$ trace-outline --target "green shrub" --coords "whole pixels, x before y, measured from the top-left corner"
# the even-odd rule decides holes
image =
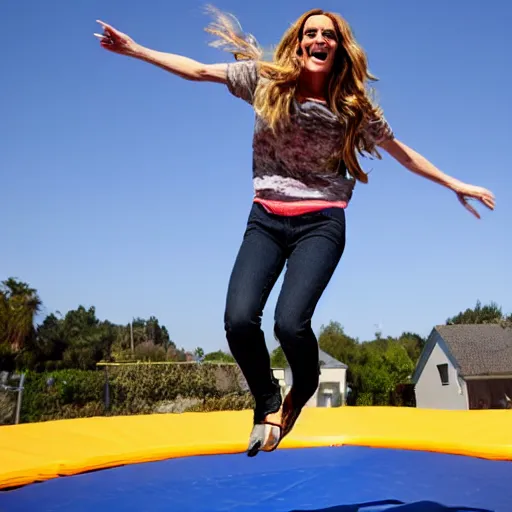
[[[248,393],[240,394],[235,393],[219,397],[210,397],[206,398],[201,402],[191,407],[187,408],[185,412],[207,412],[229,410],[240,410],[253,409],[254,405],[253,397]]]
[[[0,425],[9,425],[14,423],[15,419],[15,411],[16,405],[17,393],[10,391],[4,391],[0,390]]]
[[[142,410],[146,410],[153,404],[164,401],[172,401],[179,396],[184,397],[204,398],[210,396],[219,396],[219,391],[217,387],[216,367],[212,365],[173,365],[128,365],[108,368],[111,402],[113,407],[129,413],[136,413]]]
[[[359,406],[372,406],[373,404],[373,393],[369,392],[362,392],[357,396],[356,405]]]
[[[63,405],[59,412],[58,419],[69,419],[102,416],[104,412],[104,402],[90,402],[81,406],[77,406],[73,404],[67,404]]]
[[[103,415],[149,414],[155,411],[161,403],[171,403],[179,399],[189,399],[200,400],[199,404],[192,406],[204,410],[216,410],[252,408],[251,397],[242,390],[240,371],[236,365],[196,364],[169,364],[157,365],[135,364],[109,367],[105,370],[64,370],[41,373],[29,372],[26,377],[22,406],[21,422],[30,422]],[[108,377],[110,401],[108,411],[105,406],[105,385]]]
[[[31,422],[70,417],[68,412],[65,416],[63,411],[73,409],[76,413],[71,417],[79,417],[79,410],[89,407],[89,403],[99,403],[103,402],[104,376],[101,372],[80,370],[62,370],[46,373],[37,373],[31,372],[27,373],[24,387],[21,414],[21,422]]]

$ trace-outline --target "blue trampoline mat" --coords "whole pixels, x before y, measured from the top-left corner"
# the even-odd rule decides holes
[[[23,511],[99,511],[242,512],[457,512],[461,511],[512,512],[512,462],[490,460],[425,452],[345,446],[337,448],[282,449],[269,454],[263,453],[252,459],[243,454],[189,457],[150,463],[137,464],[51,480],[0,493],[0,511],[12,512]]]

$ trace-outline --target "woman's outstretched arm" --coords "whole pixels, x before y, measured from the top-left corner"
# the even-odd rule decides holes
[[[407,169],[421,176],[444,186],[454,191],[462,205],[478,218],[481,218],[478,213],[467,201],[468,198],[476,199],[485,205],[489,209],[494,210],[495,204],[495,199],[493,193],[484,188],[464,183],[444,173],[435,167],[431,162],[414,150],[399,140],[393,139],[382,143],[380,146]]]
[[[152,50],[137,43],[130,37],[111,26],[99,20],[97,21],[103,27],[103,34],[93,34],[100,39],[101,46],[106,49],[115,53],[139,59],[157,66],[182,78],[193,81],[204,81],[220,83],[226,83],[227,73],[227,64],[204,64],[184,56]]]

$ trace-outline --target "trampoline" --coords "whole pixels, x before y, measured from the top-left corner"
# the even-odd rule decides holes
[[[512,512],[512,411],[448,411],[377,407],[343,407],[331,409],[306,409],[293,431],[277,451],[249,458],[244,454],[252,415],[251,411],[236,411],[77,419],[0,427],[0,511],[156,511],[197,512],[201,511],[332,512]]]

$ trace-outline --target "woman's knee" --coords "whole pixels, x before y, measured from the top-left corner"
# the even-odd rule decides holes
[[[293,378],[293,389],[299,401],[303,406],[315,392],[319,383],[319,368],[318,345],[316,338],[313,332],[309,321],[303,321],[299,318],[290,315],[285,317],[276,316],[274,328],[274,333],[277,340],[280,344],[291,367]]]
[[[255,329],[260,329],[260,318],[250,307],[237,307],[231,307],[226,309],[224,316],[224,324],[225,330],[228,335],[232,334],[235,335],[243,335]]]
[[[292,343],[296,340],[306,337],[310,334],[310,323],[302,321],[300,318],[294,315],[288,315],[276,314],[274,326],[274,334],[278,341],[285,344]]]

